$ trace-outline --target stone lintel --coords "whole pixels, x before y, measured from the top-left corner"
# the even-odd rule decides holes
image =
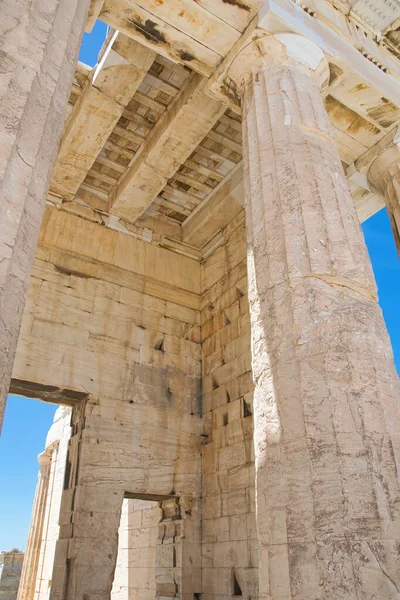
[[[168,0],[168,2],[149,2],[145,0],[105,0],[102,6],[99,18],[108,24],[169,59],[179,63],[202,75],[209,77],[220,63],[258,12],[262,4],[259,0],[234,1],[218,0],[195,2],[191,0]]]
[[[11,380],[10,389],[10,393],[25,397],[38,399],[45,402],[71,407],[83,400],[87,399],[88,394],[84,392],[74,390],[21,379],[13,377]]]

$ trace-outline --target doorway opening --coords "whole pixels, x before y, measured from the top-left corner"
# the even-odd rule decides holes
[[[159,524],[162,518],[162,510],[158,501],[131,497],[125,497],[122,508],[116,568],[111,596],[111,600],[130,600],[135,597],[144,600],[154,600],[156,593],[156,563],[157,543],[159,535]]]

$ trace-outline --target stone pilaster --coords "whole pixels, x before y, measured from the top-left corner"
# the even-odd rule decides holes
[[[234,92],[242,96],[244,135],[249,294],[252,341],[252,365],[255,384],[254,408],[257,524],[259,544],[260,598],[271,600],[329,600],[369,598],[399,599],[400,595],[400,493],[398,476],[399,444],[399,390],[390,343],[379,306],[370,262],[320,91],[329,69],[321,51],[309,41],[290,33],[263,37],[248,45],[234,60],[228,76]]]
[[[43,534],[43,527],[46,508],[46,502],[48,493],[51,464],[51,451],[47,450],[38,456],[39,466],[39,470],[38,481],[36,489],[28,540],[27,545],[18,593],[18,600],[33,600],[37,578],[39,560],[41,545]]]
[[[400,149],[398,145],[393,143],[374,160],[369,169],[368,178],[371,184],[384,196],[388,214],[390,219],[393,234],[399,256],[400,256]],[[398,133],[400,143],[400,136]]]
[[[50,600],[109,600],[113,582],[118,550],[118,536],[124,492],[123,481],[115,479],[105,457],[110,442],[100,438],[100,422],[90,416],[91,406],[83,401],[72,409],[72,435],[69,444],[59,522],[60,530],[55,552]]]
[[[156,563],[155,567],[156,585],[156,599],[161,600],[166,597],[174,597],[183,600],[192,599],[201,589],[201,558],[200,523],[197,502],[191,497],[183,496],[179,498],[171,498],[161,502],[162,516],[158,528],[159,533],[156,551]]]
[[[33,3],[22,0],[5,0],[2,4],[2,26],[0,36],[2,53],[3,75],[0,87],[0,122],[2,131],[0,165],[0,315],[0,428],[2,422],[30,273],[44,208],[51,173],[56,156],[58,142],[61,132],[87,12],[89,0],[39,0]]]

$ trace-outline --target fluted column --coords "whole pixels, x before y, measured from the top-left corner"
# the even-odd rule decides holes
[[[371,184],[384,196],[388,214],[390,219],[393,234],[399,256],[400,258],[400,146],[400,134],[398,130],[397,134],[399,145],[393,143],[386,149],[374,160],[369,169],[368,178]]]
[[[51,462],[51,451],[47,450],[38,456],[39,464],[39,473],[34,502],[28,540],[24,560],[17,600],[33,600],[35,592],[41,544],[43,535],[43,526],[48,492]]]
[[[400,413],[398,380],[395,371],[391,347],[377,298],[376,288],[368,254],[320,91],[329,74],[327,62],[317,45],[294,34],[276,34],[253,41],[234,59],[226,80],[242,98],[245,168],[249,292],[252,344],[252,364],[255,387],[254,403],[257,523],[259,542],[260,597],[269,600],[389,600],[400,599],[400,494],[398,474]]]
[[[0,431],[2,423],[32,264],[47,196],[50,177],[57,152],[84,27],[90,0],[2,0],[0,34],[2,74],[0,85]]]

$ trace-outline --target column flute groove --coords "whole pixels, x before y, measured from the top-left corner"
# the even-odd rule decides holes
[[[400,491],[397,467],[400,451],[399,385],[387,332],[377,300],[376,287],[366,247],[320,91],[329,76],[328,64],[321,50],[308,40],[294,34],[276,34],[257,38],[239,53],[229,69],[229,82],[242,100],[249,298],[251,323],[255,426],[256,512],[259,549],[259,597],[266,600],[354,600],[372,597],[398,600],[400,585]]]
[[[47,450],[38,456],[39,464],[39,473],[34,502],[30,527],[18,594],[17,600],[33,600],[35,593],[41,545],[43,534],[43,529],[49,483],[51,463],[51,451]]]

